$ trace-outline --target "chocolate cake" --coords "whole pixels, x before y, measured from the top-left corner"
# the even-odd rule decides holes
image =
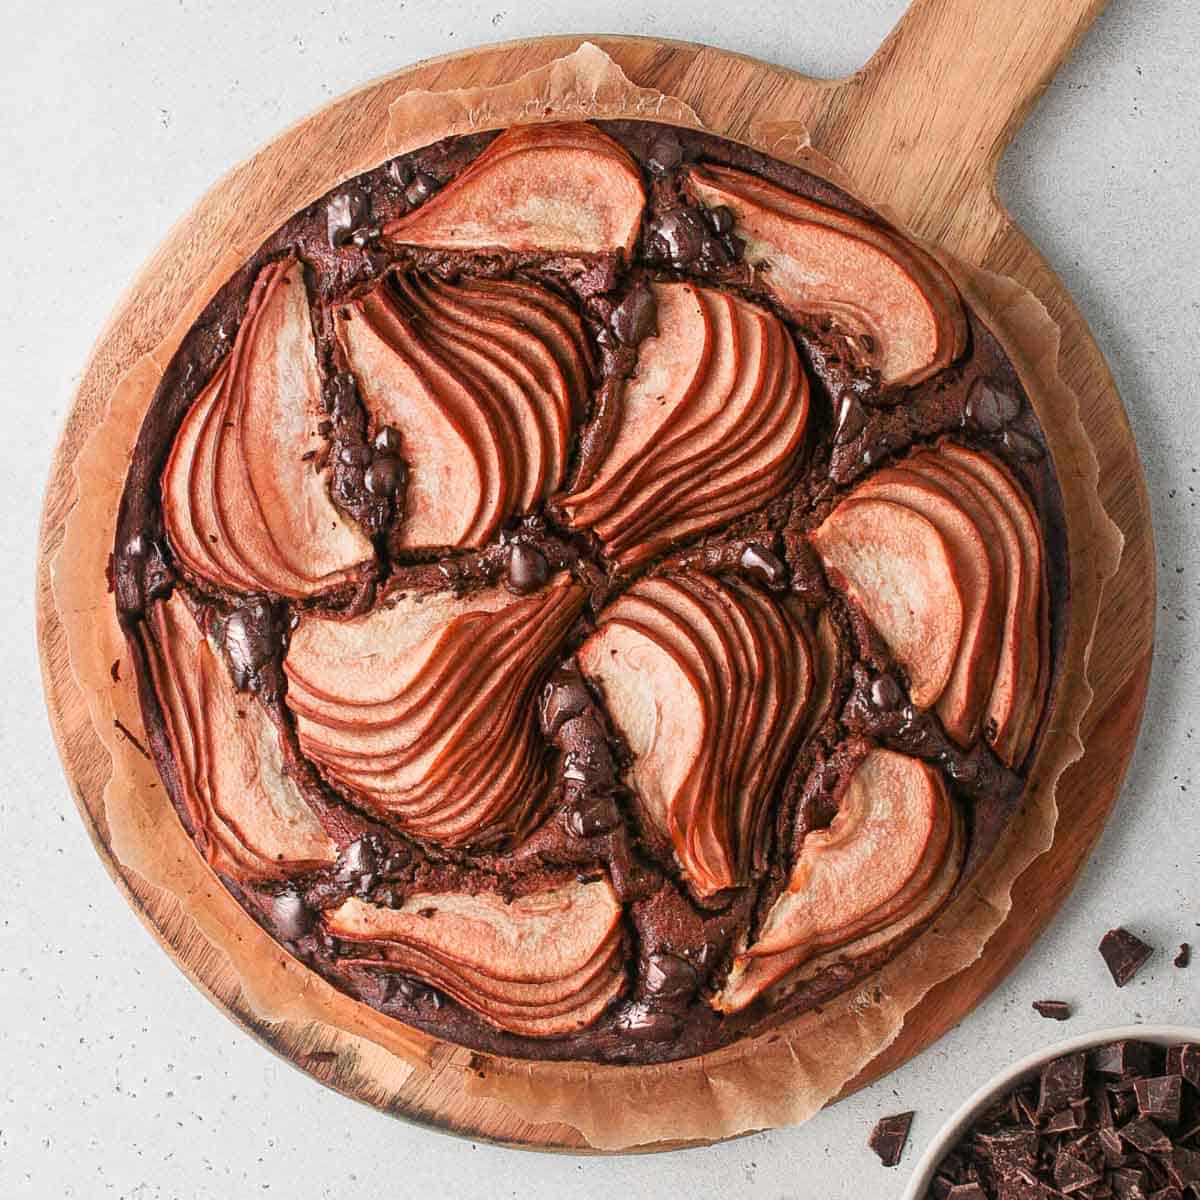
[[[111,566],[115,602],[132,651],[150,748],[184,826],[222,884],[288,951],[346,993],[398,1020],[471,1048],[529,1058],[653,1063],[701,1053],[767,1029],[865,979],[922,933],[1018,818],[1026,770],[1047,720],[1068,599],[1061,498],[1037,419],[1001,346],[932,258],[829,183],[731,142],[646,121],[540,125],[446,139],[342,184],[281,227],[206,306],[166,370],[130,461]]]

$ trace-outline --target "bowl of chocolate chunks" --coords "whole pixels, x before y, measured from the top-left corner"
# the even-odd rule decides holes
[[[1011,1065],[969,1098],[936,1137],[916,1167],[902,1200],[1159,1200],[1200,1200],[1200,1027],[1141,1025],[1099,1031],[1060,1042]]]

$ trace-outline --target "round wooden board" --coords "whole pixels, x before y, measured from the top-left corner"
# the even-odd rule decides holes
[[[981,16],[976,0],[919,0],[865,70],[845,81],[816,81],[723,51],[691,44],[622,38],[593,38],[639,86],[656,88],[687,102],[713,132],[746,141],[750,122],[801,122],[818,152],[840,165],[865,197],[880,196],[908,228],[975,266],[1009,277],[1034,293],[1063,332],[1059,371],[1079,399],[1081,417],[1099,458],[1101,499],[1126,539],[1119,571],[1105,588],[1089,674],[1096,698],[1081,728],[1086,755],[1063,775],[1058,791],[1060,818],[1053,847],[1017,881],[1011,914],[973,967],[937,987],[909,1014],[900,1035],[846,1090],[872,1082],[933,1042],[974,1007],[1018,962],[1069,891],[1108,817],[1135,743],[1149,673],[1155,611],[1153,534],[1140,464],[1125,414],[1101,354],[1064,288],[999,206],[992,188],[995,161],[1025,112],[1101,5],[1101,0],[1008,0]],[[343,97],[292,128],[217,185],[173,231],[117,308],[86,369],[54,460],[45,498],[38,573],[39,636],[48,706],[75,800],[108,870],[148,927],[193,982],[238,1023],[281,1055],[343,1093],[399,1116],[479,1139],[539,1149],[587,1150],[578,1132],[565,1124],[528,1124],[507,1110],[464,1096],[457,1073],[437,1069],[398,1075],[342,1063],[339,1031],[256,1018],[234,977],[172,896],[149,885],[113,857],[102,795],[110,766],[68,661],[64,632],[52,594],[50,569],[75,491],[73,468],[81,448],[100,420],[116,382],[139,357],[157,345],[224,249],[241,242],[249,211],[320,193],[353,170],[335,169],[322,156],[352,162],[347,146],[362,136],[378,137],[393,99],[412,88],[444,89],[502,82],[575,50],[580,38],[551,38],[488,47],[420,64]]]

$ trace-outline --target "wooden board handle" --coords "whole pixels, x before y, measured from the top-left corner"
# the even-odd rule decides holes
[[[874,195],[887,196],[892,188],[922,190],[898,206],[916,215],[948,209],[971,188],[990,185],[999,156],[1063,61],[1108,0],[913,0],[910,8],[867,65],[843,86],[837,127],[848,132],[870,123],[877,136],[840,147],[838,155]]]

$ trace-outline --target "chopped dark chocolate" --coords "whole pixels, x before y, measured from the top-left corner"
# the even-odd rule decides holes
[[[1053,1060],[1044,1067],[1041,1073],[1038,1109],[1042,1113],[1051,1113],[1061,1109],[1085,1094],[1084,1084],[1086,1056],[1081,1052],[1064,1056]]]
[[[1123,987],[1130,982],[1153,953],[1153,948],[1125,929],[1119,927],[1106,932],[1098,947],[1117,987]]]
[[[1174,967],[1183,969],[1188,967],[1190,963],[1191,951],[1190,944],[1185,942],[1180,944],[1178,952],[1173,961]]]
[[[1181,1114],[1182,1086],[1183,1081],[1181,1075],[1168,1075],[1156,1077],[1146,1077],[1135,1080],[1134,1084],[1139,1113],[1162,1124],[1174,1125],[1179,1122]]]
[[[1116,1200],[1146,1200],[1149,1183],[1148,1171],[1140,1168],[1121,1167],[1109,1172],[1108,1181]]]
[[[1195,1088],[1200,1090],[1200,1044],[1192,1043],[1184,1043],[1169,1047],[1167,1052],[1165,1069],[1168,1074],[1181,1076]]]
[[[1121,1041],[1096,1047],[1088,1053],[1063,1056],[1047,1064],[1036,1084],[1026,1083],[991,1104],[940,1163],[924,1199],[1045,1200],[1064,1196],[1081,1200],[1200,1200],[1200,1090],[1185,1084],[1184,1066],[1200,1067],[1200,1047],[1184,1043],[1167,1049],[1141,1041]],[[1079,1091],[1060,1106],[1050,1111],[1046,1101]],[[1031,1100],[1036,1085],[1039,1102],[1036,1111]]]
[[[894,1167],[899,1163],[907,1140],[914,1113],[910,1111],[881,1118],[877,1123],[869,1136],[868,1145],[878,1156],[885,1167]]]
[[[1170,1137],[1153,1121],[1145,1117],[1139,1117],[1118,1129],[1119,1136],[1128,1144],[1144,1153],[1153,1154],[1166,1154],[1172,1149],[1172,1143]]]
[[[1164,1163],[1169,1181],[1174,1186],[1180,1189],[1190,1189],[1195,1195],[1200,1196],[1200,1152],[1176,1146],[1161,1152],[1167,1158]]]
[[[1053,1174],[1055,1186],[1065,1194],[1071,1194],[1091,1185],[1101,1179],[1101,1173],[1088,1163],[1065,1150],[1059,1152],[1054,1161]]]
[[[1032,1006],[1042,1018],[1064,1021],[1070,1018],[1071,1014],[1070,1006],[1066,1002],[1058,1000],[1041,1000],[1032,1002]]]
[[[273,897],[270,912],[270,919],[279,936],[286,941],[294,941],[302,937],[310,931],[315,921],[315,915],[298,893],[288,890]]]
[[[507,586],[514,592],[521,595],[530,594],[539,590],[547,583],[550,575],[550,567],[546,558],[537,547],[524,543],[516,543],[511,548],[506,576]]]
[[[966,1183],[953,1185],[945,1195],[945,1200],[989,1200],[987,1194],[977,1181],[971,1181]]]
[[[788,572],[786,567],[777,556],[758,543],[751,542],[746,545],[739,562],[740,567],[747,576],[773,590],[786,588],[788,581]]]
[[[969,391],[964,411],[965,420],[985,433],[998,433],[1019,415],[1021,408],[1021,399],[1005,386],[989,379],[978,377]]]
[[[1048,1133],[1058,1133],[1071,1132],[1082,1127],[1082,1122],[1077,1108],[1073,1105],[1053,1115],[1045,1124],[1044,1131]]]
[[[1088,1066],[1094,1071],[1111,1079],[1128,1079],[1135,1076],[1156,1073],[1156,1066],[1161,1061],[1162,1051],[1152,1044],[1140,1041],[1122,1040],[1098,1047],[1088,1053]]]
[[[645,338],[657,332],[657,307],[653,292],[647,285],[641,283],[632,289],[614,309],[609,322],[615,336],[623,345],[636,346]]]

